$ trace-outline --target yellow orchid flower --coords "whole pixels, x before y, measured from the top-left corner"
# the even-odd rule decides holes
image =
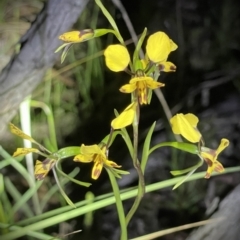
[[[103,167],[115,168],[119,168],[122,167],[118,165],[114,162],[107,159],[106,152],[106,147],[104,147],[101,149],[98,145],[94,144],[96,145],[85,146],[83,143],[81,146],[81,154],[76,155],[73,160],[77,162],[81,162],[85,163],[94,162],[94,166],[93,167],[91,176],[94,180],[98,179],[98,178],[100,175]]]
[[[157,32],[149,37],[146,48],[147,53],[145,59],[137,59],[136,61],[136,56],[132,58],[135,59],[134,65],[134,72],[131,73],[133,76],[129,83],[121,87],[120,91],[124,93],[131,93],[136,91],[140,104],[148,104],[148,99],[150,91],[148,91],[164,86],[164,84],[159,82],[155,81],[150,75],[154,70],[151,63],[157,64],[159,68],[159,71],[172,72],[176,71],[176,66],[170,62],[166,62],[167,58],[171,51],[177,50],[177,45],[163,32]],[[126,47],[118,44],[108,46],[104,52],[105,60],[107,67],[111,70],[115,72],[124,71],[131,62],[130,61],[130,56]]]
[[[128,65],[130,61],[130,57],[127,48],[119,44],[114,44],[116,45],[109,45],[104,52],[105,59],[107,67],[112,71],[117,72],[125,70]]]
[[[213,171],[218,172],[223,172],[224,170],[224,168],[222,164],[217,160],[218,156],[229,144],[229,140],[224,138],[220,140],[222,141],[221,142],[217,149],[215,150],[204,147],[201,147],[201,155],[203,159],[204,159],[208,166],[207,172],[205,176],[206,179],[210,178],[211,174]]]
[[[64,33],[63,34],[59,36],[59,39],[65,42],[70,43],[77,43],[86,41],[94,37],[94,31],[91,29],[83,29],[85,30],[76,31],[72,31]]]
[[[111,122],[111,125],[114,130],[123,128],[133,123],[134,117],[135,116],[137,103],[136,102],[132,102],[128,107],[124,109],[124,111]]]
[[[150,89],[154,89],[165,86],[166,85],[160,82],[154,81],[154,79],[150,77],[146,76],[141,76],[139,77],[135,77],[130,80],[129,84],[123,85],[120,89],[121,92],[126,93],[131,93],[136,90],[138,96],[139,102],[142,106],[142,104],[147,104],[148,102],[147,103],[148,90]]]
[[[172,51],[176,50],[178,46],[163,32],[159,31],[149,36],[147,41],[146,50],[147,55],[150,60],[152,62],[157,64],[165,62],[167,60],[168,56]]]
[[[177,114],[170,119],[170,123],[171,123],[174,134],[179,134],[181,135],[189,141],[193,143],[195,143],[199,142],[201,138],[201,134],[198,130],[197,127],[198,119],[195,115],[190,113],[186,114],[185,115],[181,113],[182,114]]]

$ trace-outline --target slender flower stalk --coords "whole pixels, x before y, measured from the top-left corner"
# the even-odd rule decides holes
[[[120,240],[128,240],[127,225],[125,217],[124,210],[122,202],[118,185],[115,177],[109,168],[106,168],[106,170],[109,176],[112,187],[116,201],[116,205],[119,219],[121,230],[121,236]]]
[[[133,164],[138,174],[139,181],[138,184],[138,192],[133,204],[131,208],[126,217],[126,224],[128,225],[132,217],[136,211],[141,201],[141,200],[145,193],[145,182],[144,177],[139,160],[138,159],[138,137],[139,133],[138,132],[139,128],[140,110],[139,103],[137,106],[136,114],[133,123],[133,145],[134,149],[133,154]]]

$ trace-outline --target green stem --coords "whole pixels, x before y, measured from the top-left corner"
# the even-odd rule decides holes
[[[140,163],[137,156],[138,150],[138,128],[140,116],[140,112],[139,103],[137,106],[137,109],[135,117],[133,124],[133,145],[134,149],[133,156],[133,164],[138,174],[139,179],[138,186],[138,193],[131,208],[126,217],[126,221],[127,225],[128,225],[130,221],[137,209],[141,201],[141,200],[145,193],[145,183],[143,174]]]
[[[74,208],[76,208],[76,206],[74,204],[66,194],[63,189],[60,183],[55,169],[54,168],[53,166],[52,170],[56,183],[58,186],[60,192],[67,203]]]
[[[108,174],[110,179],[114,194],[116,201],[116,205],[121,228],[121,240],[126,240],[128,239],[127,232],[127,226],[125,218],[124,209],[123,210],[122,200],[121,200],[119,188],[115,177],[112,173],[110,169],[106,168]]]
[[[115,197],[108,194],[107,194],[96,197],[96,201],[90,205],[88,204],[86,200],[76,203],[77,208],[73,209],[69,206],[67,206],[47,212],[29,219],[24,220],[19,224],[23,225],[23,221],[25,226],[17,230],[11,232],[7,234],[3,235],[1,239],[8,240],[12,240],[17,239],[23,236],[29,235],[31,231],[37,231],[60,223],[80,216],[85,214],[90,211],[95,211],[115,203],[116,201]],[[168,187],[172,186],[181,180],[182,177],[178,177],[170,179],[160,182],[159,182],[146,186],[146,192],[150,192],[162,189]],[[121,197],[122,201],[129,199],[137,195],[137,189],[130,189],[121,193]],[[234,167],[230,168],[226,168],[224,173],[215,173],[217,172],[212,173],[212,176],[220,175],[235,172],[240,171],[240,167]],[[200,172],[194,174],[187,179],[186,182],[193,181],[193,180],[202,179],[204,176],[205,172]],[[1,228],[1,222],[0,225]]]
[[[28,96],[25,101],[21,103],[20,108],[20,115],[21,123],[23,131],[30,135],[31,135],[31,125],[30,106],[31,96]],[[27,154],[29,155],[25,156],[26,161],[27,169],[32,180],[31,181],[31,185],[28,187],[32,188],[35,188],[36,183],[34,173],[34,164],[33,155],[31,154]],[[40,203],[38,196],[39,195],[35,192],[32,196],[32,201],[34,210],[37,215],[40,214],[41,214]],[[24,147],[29,148],[33,147],[31,142],[26,140],[27,139],[23,139]]]
[[[106,146],[107,150],[110,146],[109,146],[111,142],[114,130],[115,129],[111,128],[108,140],[106,144]]]
[[[46,114],[48,123],[49,131],[49,137],[51,141],[51,151],[53,152],[57,151],[58,148],[57,143],[55,128],[54,117],[51,108],[46,104],[42,102],[33,100],[31,102],[31,106],[33,107],[37,107],[41,108],[44,112]]]
[[[60,174],[64,177],[73,182],[77,184],[83,186],[88,187],[92,184],[91,183],[83,182],[75,179],[69,176],[69,174],[65,174],[60,168],[59,165],[62,160],[63,159],[61,159],[57,161],[56,165],[55,165],[58,172]]]

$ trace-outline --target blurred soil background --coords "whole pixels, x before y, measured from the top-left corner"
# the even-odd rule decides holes
[[[229,139],[231,144],[219,157],[225,167],[239,166],[240,133],[240,1],[234,0],[148,0],[123,0],[122,2],[138,36],[146,26],[149,34],[159,30],[167,33],[178,46],[178,50],[170,54],[169,60],[177,66],[177,72],[160,75],[160,81],[166,84],[162,91],[173,114],[180,112],[185,113],[192,112],[200,118],[199,128],[208,147],[216,148],[223,137]],[[126,73],[113,73],[106,68],[102,52],[109,44],[118,42],[113,36],[107,35],[88,42],[74,45],[70,51],[64,63],[60,65],[60,60],[49,70],[42,81],[32,94],[32,99],[47,103],[53,110],[59,147],[74,146],[99,143],[109,132],[110,121],[114,116],[113,108],[122,111],[131,99],[129,95],[120,93],[118,89],[130,79]],[[184,184],[176,190],[167,189],[146,194],[139,209],[131,222],[129,229],[131,238],[164,229],[206,219],[217,209],[218,204],[240,181],[240,174],[236,173],[213,177],[208,181],[203,179]],[[38,0],[0,0],[0,69],[4,68],[13,54],[19,51],[18,40],[27,30],[45,2]],[[148,184],[171,178],[170,170],[183,169],[197,162],[196,157],[173,149],[163,148],[150,156],[146,172],[146,183]],[[100,239],[118,240],[119,225],[115,206],[110,206],[94,213],[93,225],[87,229],[83,228],[83,217],[65,223],[71,230],[83,229],[81,235],[70,238],[83,240]],[[154,120],[158,120],[153,142],[174,140],[169,124],[157,97],[154,94],[151,105],[142,107],[140,127],[142,134],[140,138],[143,142],[147,130]],[[109,157],[132,173],[119,181],[121,188],[135,186],[137,179],[125,146],[119,137],[111,149]],[[109,28],[109,24],[94,2],[91,0],[72,29]],[[88,189],[70,183],[67,189],[69,197],[75,202],[82,200],[88,190],[97,195],[110,192],[111,188],[106,172],[99,179]],[[45,115],[39,108],[32,108],[31,113],[33,137],[40,142],[44,143],[48,137],[48,129]],[[114,17],[125,40],[130,40],[130,35],[120,11],[110,0],[102,0],[105,6]],[[10,154],[21,142],[9,133],[5,133],[5,138],[1,144]],[[165,236],[161,240],[185,240],[190,231],[188,230]],[[93,182],[90,177],[91,164],[82,166],[78,179]],[[22,190],[26,188],[11,169],[4,170]],[[63,163],[63,169],[67,173],[79,164],[70,160]],[[48,210],[60,206],[58,199],[52,199],[48,205]],[[48,233],[59,232],[59,227],[47,229]],[[132,200],[124,202],[126,210],[130,208]],[[19,126],[19,118],[17,114],[12,122]],[[46,180],[46,185],[53,180],[50,172]],[[134,46],[131,42],[128,49],[133,52]],[[205,164],[200,170],[207,169]]]

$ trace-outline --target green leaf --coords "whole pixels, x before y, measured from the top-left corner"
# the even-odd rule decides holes
[[[83,220],[83,224],[85,229],[90,229],[92,227],[94,219],[94,212],[92,211],[90,211],[86,213]],[[85,199],[88,200],[88,203],[86,204],[90,205],[94,202],[95,198],[95,195],[91,192],[90,191],[85,194]]]
[[[139,52],[142,46],[144,40],[146,36],[147,30],[147,28],[144,28],[144,30],[139,40],[138,41],[137,45],[134,52],[133,57],[134,72],[139,69],[137,65],[139,60]]]
[[[144,173],[148,158],[149,154],[149,150],[152,136],[156,123],[155,121],[150,128],[147,135],[145,140],[144,142],[142,156],[141,164],[141,168],[143,172]]]
[[[0,197],[1,195],[5,190],[3,189],[5,189],[4,184],[4,180],[3,182],[4,179],[2,174],[0,174]]]
[[[76,146],[70,146],[72,147],[67,147],[59,149],[59,150],[52,155],[56,156],[59,159],[63,159],[69,157],[71,157],[77,155],[81,153],[81,147],[79,146],[80,147]]]
[[[174,176],[182,175],[182,174],[192,171],[193,169],[197,169],[199,167],[203,164],[203,159],[201,159],[197,164],[193,166],[186,169],[181,170],[177,170],[171,171],[169,172]]]
[[[65,177],[69,180],[81,186],[89,187],[91,184],[92,183],[83,182],[75,179],[66,174],[60,169],[58,165],[59,165],[60,160],[58,161],[57,161],[56,165],[56,169],[58,172],[60,174]]]
[[[203,164],[204,160],[199,153],[199,156],[201,160],[195,165],[189,168],[182,170],[171,171],[171,174],[175,176],[178,175],[180,175],[184,173],[189,172],[186,176],[173,187],[173,191],[175,189],[188,179],[199,167]]]
[[[118,39],[120,42],[121,43],[124,45],[124,41],[120,33],[115,21],[114,20],[110,14],[107,10],[103,5],[101,1],[99,0],[95,0],[96,3],[100,8],[105,16],[106,17],[113,28],[115,30],[116,34],[115,34]]]
[[[54,176],[55,180],[58,186],[60,192],[65,200],[71,207],[76,208],[76,207],[69,197],[67,195],[63,189],[59,181],[57,174],[55,170],[55,168],[52,169]]]
[[[109,177],[112,187],[115,199],[115,202],[117,209],[118,216],[120,224],[121,230],[121,239],[128,239],[127,232],[127,228],[126,217],[124,211],[124,210],[120,193],[119,187],[115,178],[113,174],[112,176],[110,169],[106,169],[109,176]]]
[[[11,195],[15,201],[15,203],[16,204],[12,205],[11,212],[13,215],[14,216],[19,210],[20,209],[27,217],[31,217],[34,216],[33,210],[29,207],[28,202],[37,191],[38,189],[42,184],[40,181],[36,182],[36,185],[29,188],[28,189],[28,190],[23,193],[25,194],[21,194],[18,190],[10,180],[11,179],[7,178],[5,179],[6,183],[6,188],[8,188],[8,191]]]
[[[41,198],[40,206],[43,212],[43,209],[46,209],[46,205],[47,207],[51,198],[52,198],[55,193],[57,197],[58,196],[61,195],[56,192],[59,190],[59,189],[57,184],[55,184],[51,186],[46,193],[47,194],[44,194],[43,198]],[[80,168],[76,167],[68,174],[70,177],[74,177],[80,172]],[[64,186],[69,182],[69,179],[65,178],[64,178],[62,179],[61,180],[61,185]],[[39,216],[38,214],[37,216]],[[36,215],[35,216],[36,218]]]
[[[174,184],[173,190],[174,190],[178,187],[184,182],[195,172],[197,168],[195,168],[190,172],[184,177],[182,177],[184,178],[180,181],[175,185]]]
[[[183,151],[188,152],[192,154],[199,154],[199,151],[197,146],[193,144],[181,142],[165,142],[158,144],[151,148],[149,152],[149,154],[153,152],[155,150],[161,147],[167,146],[176,148]]]
[[[115,35],[117,38],[117,34],[114,30],[110,29],[95,29],[94,32],[94,37],[100,37],[109,33],[111,33]]]
[[[30,187],[32,184],[32,178],[26,169],[23,165],[24,164],[22,164],[10,155],[1,147],[1,144],[0,146],[0,155],[4,158],[5,158],[8,163],[8,165],[10,165],[18,171],[27,182]]]
[[[109,171],[107,170],[111,171],[112,174],[117,178],[121,179],[121,176],[116,172],[114,168],[105,167],[106,171]]]
[[[6,240],[18,239],[22,236],[26,236],[30,235],[33,231],[37,231],[42,230],[46,228],[60,223],[66,221],[70,220],[85,214],[90,211],[95,211],[99,209],[116,203],[116,198],[110,194],[104,194],[95,198],[95,202],[89,205],[86,205],[87,201],[86,200],[76,203],[77,208],[72,210],[70,206],[67,206],[52,210],[43,214],[34,216],[33,218],[29,218],[17,223],[23,227],[15,229],[12,231],[4,235],[3,239]],[[164,188],[172,186],[178,182],[182,177],[177,177],[148,185],[146,188],[146,192],[148,193],[153,191],[157,191]],[[136,188],[131,188],[129,189],[125,189],[121,191],[121,200],[123,201],[134,197],[137,195],[138,189]],[[240,166],[236,167],[226,168],[223,173],[218,173],[214,172],[211,176],[221,175],[234,172],[240,171]],[[192,181],[203,178],[206,172],[200,172],[192,175],[185,181]]]
[[[71,43],[65,43],[63,44],[56,49],[55,52],[56,54],[58,52],[65,47],[70,44],[73,44]]]
[[[113,131],[110,135],[109,133],[100,143],[101,144],[102,143],[106,145],[108,142],[108,147],[110,147],[114,141],[117,135],[122,133],[118,130],[115,130],[117,131]],[[109,141],[109,137],[111,136],[110,142],[107,141]]]
[[[73,43],[68,44],[70,43],[67,44],[69,45],[66,45],[62,53],[61,58],[61,63],[63,63],[66,57],[68,52],[73,44]]]
[[[150,104],[152,97],[152,89],[148,89],[148,93],[147,100],[148,104]]]
[[[135,60],[134,64],[133,62],[134,66],[134,70],[132,71],[137,72],[137,70],[144,70],[143,67],[142,61],[140,59],[136,59],[138,60]]]
[[[131,174],[127,171],[126,171],[118,169],[115,169],[113,170],[119,174],[124,175],[126,175]]]

